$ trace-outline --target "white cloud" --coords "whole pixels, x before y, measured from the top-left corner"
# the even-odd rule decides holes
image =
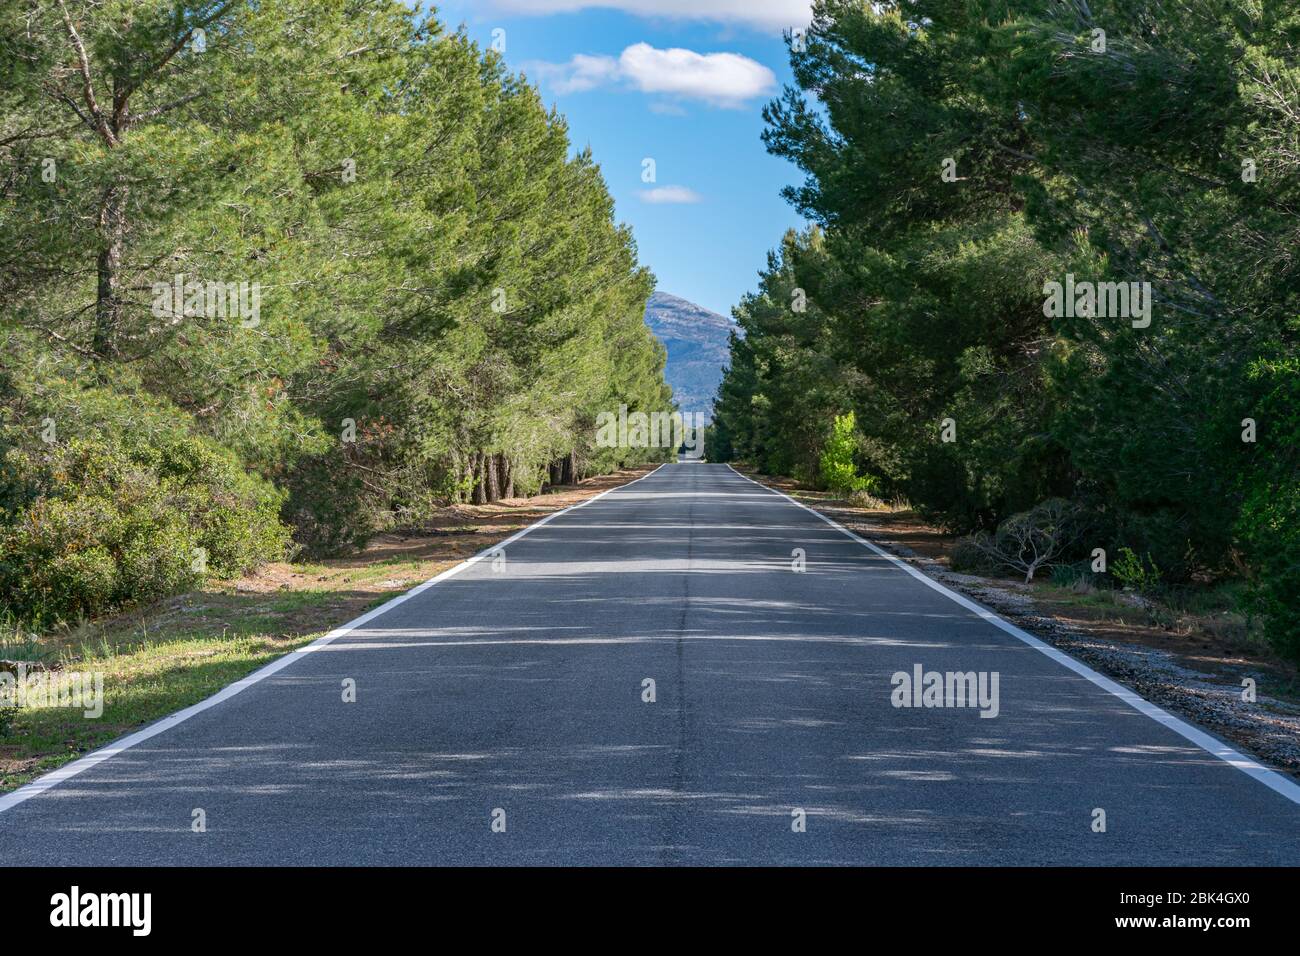
[[[504,12],[540,15],[573,12],[594,8],[613,9],[645,17],[662,17],[742,24],[773,30],[806,25],[811,21],[811,0],[492,0],[492,6]]]
[[[558,93],[584,92],[619,79],[619,65],[613,57],[576,54],[567,65],[541,62],[533,62],[525,65],[525,71],[547,82]]]
[[[675,185],[669,185],[640,191],[639,195],[642,201],[653,204],[693,204],[701,202],[703,197],[687,187]]]
[[[775,85],[775,76],[769,68],[742,55],[731,53],[700,54],[690,50],[678,48],[659,50],[645,43],[639,43],[625,49],[619,60],[620,72],[643,92],[667,94],[702,99],[720,105],[734,106],[769,92]]]
[[[558,93],[582,92],[614,82],[624,82],[645,93],[702,100],[717,106],[736,108],[775,89],[776,77],[770,69],[754,60],[735,53],[702,54],[682,48],[657,49],[644,42],[626,48],[617,60],[609,56],[576,55],[566,64],[534,63],[525,66],[525,71],[545,81]]]

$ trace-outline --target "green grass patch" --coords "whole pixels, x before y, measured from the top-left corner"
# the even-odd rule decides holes
[[[91,720],[79,708],[47,706],[19,708],[6,735],[0,739],[0,757],[6,769],[0,772],[0,792],[11,790],[126,733],[200,701],[278,657],[310,642],[316,635],[231,634],[194,636],[169,635],[166,639],[145,641],[133,646],[109,645],[109,653],[95,653],[64,668],[103,674],[103,714]]]
[[[197,592],[133,618],[123,618],[97,626],[84,624],[44,634],[39,639],[12,626],[0,633],[0,658],[53,667],[56,675],[75,671],[103,674],[103,715],[88,719],[80,707],[28,706],[7,713],[8,724],[0,735],[0,792],[8,791],[147,724],[200,701],[278,657],[310,642],[334,622],[321,619],[321,613],[345,614],[330,607],[347,592],[314,587],[308,590],[250,594]]]

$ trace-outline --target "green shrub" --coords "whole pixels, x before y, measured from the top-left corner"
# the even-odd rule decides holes
[[[1293,661],[1300,662],[1300,489],[1292,488],[1283,495],[1270,496],[1268,500],[1251,500],[1244,510],[1239,526],[1247,542],[1252,573],[1242,601],[1243,609],[1262,616],[1265,636],[1278,653]]]
[[[377,517],[373,505],[368,503],[365,488],[355,473],[342,470],[325,455],[306,458],[299,463],[289,481],[289,494],[283,510],[285,520],[292,525],[294,539],[308,556],[321,557],[344,553],[363,546],[377,528]]]
[[[1051,580],[1054,585],[1064,588],[1080,589],[1097,586],[1097,577],[1091,570],[1091,561],[1086,560],[1069,563],[1063,563],[1055,565],[1051,568]]]
[[[1258,363],[1250,375],[1265,388],[1255,413],[1261,423],[1258,446],[1252,449],[1255,459],[1253,473],[1243,478],[1244,498],[1235,530],[1249,569],[1248,585],[1241,601],[1244,609],[1261,617],[1265,636],[1280,655],[1300,663],[1300,359],[1283,362]]]
[[[950,555],[950,568],[955,571],[979,574],[990,574],[998,571],[998,566],[989,556],[984,549],[979,546],[971,536],[963,536],[956,541]]]
[[[1154,560],[1148,553],[1140,557],[1130,548],[1121,546],[1116,560],[1110,565],[1110,572],[1124,588],[1143,594],[1154,594],[1160,591],[1162,583],[1162,573]]]
[[[855,455],[858,447],[854,412],[834,417],[831,434],[824,447],[820,457],[820,477],[824,488],[838,494],[847,494],[873,491],[875,483],[871,477],[858,475],[856,471]]]
[[[1164,510],[1136,512],[1130,510],[1116,516],[1112,541],[1124,541],[1137,554],[1145,557],[1150,564],[1159,567],[1161,581],[1167,584],[1190,584],[1195,574],[1220,567],[1221,563],[1214,555],[1218,548],[1198,549],[1195,543],[1198,539],[1205,543],[1206,536],[1195,531],[1193,520],[1185,514]]]
[[[87,437],[31,450],[10,448],[0,460],[0,585],[15,616],[36,623],[94,614],[192,588],[208,576],[229,577],[284,555],[289,535],[276,516],[283,496],[268,484],[245,473],[235,460],[205,439],[185,435],[142,436],[122,446]]]

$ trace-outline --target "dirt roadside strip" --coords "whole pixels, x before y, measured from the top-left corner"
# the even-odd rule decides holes
[[[975,600],[1022,629],[1137,692],[1142,697],[1244,749],[1266,765],[1300,779],[1300,678],[1295,667],[1260,649],[1215,633],[1212,620],[1179,620],[1174,626],[1153,622],[1150,608],[1130,595],[1106,595],[1090,603],[1044,581],[1028,586],[1016,580],[953,572],[946,562],[956,538],[928,525],[913,513],[869,508],[806,489],[790,479],[774,478],[739,468],[748,477],[783,492],[868,539],[944,585]],[[1243,680],[1254,680],[1256,701],[1243,700]]]
[[[421,526],[377,535],[360,554],[314,562],[275,562],[244,578],[223,582],[18,645],[0,646],[5,671],[46,671],[50,679],[70,681],[80,675],[102,675],[103,713],[89,720],[80,707],[32,706],[8,713],[13,725],[0,735],[0,793],[10,791],[129,732],[200,701],[277,658],[296,649],[554,513],[650,473],[653,465],[589,479],[536,497],[446,508]]]

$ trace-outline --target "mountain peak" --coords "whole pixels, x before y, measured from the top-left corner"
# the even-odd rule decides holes
[[[647,302],[646,321],[652,332],[666,347],[668,354],[665,378],[673,389],[675,399],[682,412],[700,412],[711,418],[714,399],[725,367],[729,360],[729,336],[735,325],[730,319],[672,294],[656,291]]]

